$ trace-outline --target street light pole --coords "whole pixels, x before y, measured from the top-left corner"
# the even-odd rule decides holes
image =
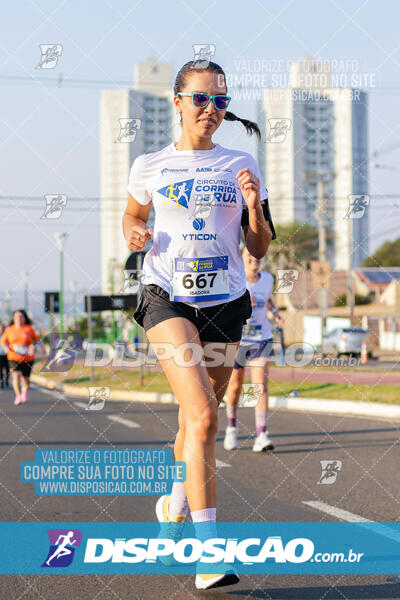
[[[349,255],[348,275],[347,282],[347,294],[348,304],[350,315],[350,324],[353,325],[354,309],[354,298],[353,279],[352,275],[353,261],[353,221],[350,214],[349,216],[348,221],[348,227]]]
[[[318,255],[319,261],[327,261],[327,226],[325,216],[327,211],[324,185],[326,176],[332,177],[335,175],[331,172],[327,171],[305,171],[303,174],[303,180],[306,181],[309,179],[317,180],[317,195],[316,214],[318,222],[318,236],[319,240],[318,249]],[[321,335],[322,341],[326,333],[326,324],[328,308],[328,290],[324,285],[320,291],[321,321]]]
[[[112,296],[114,293],[114,276],[116,259],[114,257],[109,259],[109,270],[110,288],[110,292]],[[112,311],[111,316],[111,320],[112,336],[114,342],[116,338],[116,324],[115,320],[114,311]]]
[[[58,248],[60,252],[60,281],[59,304],[59,333],[62,334],[64,333],[64,248],[65,242],[68,236],[67,233],[56,232],[54,235],[56,242]]]
[[[6,291],[6,295],[8,310],[9,318],[11,321],[12,316],[11,297],[11,291],[12,290],[8,289]]]
[[[319,261],[327,261],[326,242],[326,224],[325,219],[326,207],[324,189],[324,184],[323,175],[319,173],[317,183],[317,206],[319,230]],[[323,339],[326,334],[326,323],[328,303],[327,300],[327,289],[325,286],[320,289],[321,301],[322,337]]]
[[[77,329],[77,310],[76,297],[77,285],[76,281],[71,280],[70,283],[70,288],[73,293],[73,305],[74,325],[74,331],[78,330]]]
[[[29,306],[28,297],[29,296],[28,292],[28,288],[29,272],[24,270],[21,274],[22,278],[24,282],[24,308],[26,313],[28,313]]]

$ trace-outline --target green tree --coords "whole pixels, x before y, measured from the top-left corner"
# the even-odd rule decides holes
[[[318,231],[315,226],[294,221],[291,223],[283,225],[276,225],[275,228],[277,237],[276,241],[271,243],[270,247],[267,254],[267,258],[271,265],[274,269],[281,268],[279,269],[296,268],[301,267],[306,268],[307,264],[310,260],[318,259]]]
[[[385,242],[375,253],[368,257],[363,261],[363,267],[400,267],[400,237],[396,240],[391,242]]]
[[[105,335],[105,321],[100,313],[92,315],[92,320],[93,326],[92,330],[93,334],[93,339],[98,340],[104,339]],[[77,330],[75,333],[78,333],[82,339],[86,339],[89,337],[88,326],[88,320],[86,316],[78,319],[77,324]],[[68,328],[68,333],[74,333],[73,327]]]
[[[363,305],[371,303],[371,299],[370,296],[362,296],[356,293],[354,299],[355,305]],[[337,297],[335,301],[335,306],[347,306],[347,294],[348,293],[344,292]]]

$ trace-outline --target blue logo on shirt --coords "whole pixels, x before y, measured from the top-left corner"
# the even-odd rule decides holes
[[[174,202],[179,206],[183,207],[188,208],[191,192],[193,187],[194,179],[173,183],[162,188],[156,191],[160,194],[166,197],[168,199],[162,204],[164,205],[168,200],[172,200]]]
[[[205,219],[200,218],[196,218],[195,220],[194,218],[193,225],[194,229],[198,230],[202,230],[205,226],[205,223],[206,225]]]

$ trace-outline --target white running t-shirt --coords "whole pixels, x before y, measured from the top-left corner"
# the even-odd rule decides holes
[[[171,300],[184,302],[190,305],[201,303],[201,308],[235,300],[244,294],[246,289],[246,278],[240,248],[242,206],[246,207],[236,176],[240,169],[248,168],[260,179],[261,201],[269,197],[255,159],[249,153],[225,148],[218,144],[209,150],[178,150],[172,143],[160,151],[139,156],[134,160],[130,173],[128,191],[140,204],[145,205],[152,201],[155,213],[153,245],[144,257],[142,284],[156,284],[169,293]]]
[[[260,278],[254,283],[247,282],[247,288],[257,303],[252,308],[252,315],[247,321],[242,331],[242,342],[256,342],[266,340],[272,338],[272,329],[271,324],[266,314],[266,302],[271,298],[273,286],[273,276],[267,272],[259,271]]]

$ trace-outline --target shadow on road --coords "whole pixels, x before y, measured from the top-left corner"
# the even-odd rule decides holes
[[[260,598],[274,600],[345,600],[358,600],[369,599],[373,600],[384,599],[395,599],[400,598],[400,585],[394,584],[384,584],[380,585],[362,585],[307,587],[300,588],[267,588],[252,590],[234,590],[230,591],[229,596],[235,595],[252,598]],[[207,598],[221,599],[222,596],[217,594],[211,595],[207,594]]]

